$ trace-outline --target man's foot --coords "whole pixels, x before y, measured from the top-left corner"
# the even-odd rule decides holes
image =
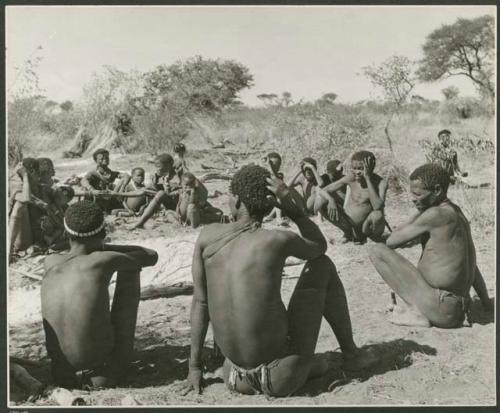
[[[404,311],[400,306],[396,305],[393,310],[392,314],[389,318],[389,322],[390,322],[396,325],[408,326],[419,327],[431,327],[431,323],[425,316],[418,312],[414,310],[409,309]]]
[[[370,367],[376,364],[380,359],[375,355],[373,351],[365,349],[356,348],[353,352],[343,354],[343,367],[345,370],[356,371],[362,370]]]

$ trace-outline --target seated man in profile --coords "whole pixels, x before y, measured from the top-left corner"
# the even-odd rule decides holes
[[[96,165],[96,169],[89,172],[84,176],[81,182],[82,187],[88,190],[97,203],[105,213],[110,213],[113,209],[118,209],[122,207],[122,200],[113,193],[122,191],[125,184],[129,181],[130,177],[126,174],[111,170],[109,167],[110,160],[109,151],[101,148],[95,151],[92,156]],[[116,179],[120,180],[115,184]]]
[[[466,318],[470,303],[469,291],[473,286],[486,310],[493,310],[482,275],[477,267],[475,249],[469,224],[461,209],[447,198],[449,175],[445,169],[435,164],[426,164],[414,170],[410,177],[410,188],[414,204],[418,211],[406,224],[396,229],[386,240],[386,244],[378,243],[372,249],[370,257],[376,269],[389,286],[403,300],[394,309],[390,322],[401,325],[449,328],[460,327]],[[421,242],[423,250],[419,261],[416,267],[393,249],[413,245]]]
[[[315,210],[320,212],[325,218],[344,232],[343,242],[353,242],[359,244],[365,243],[368,236],[373,240],[379,240],[384,230],[385,225],[384,208],[386,193],[388,185],[387,180],[383,178],[374,172],[376,161],[373,153],[363,150],[353,154],[350,161],[351,171],[341,178],[318,191],[319,195],[316,199]],[[344,194],[345,199],[341,196]]]
[[[236,221],[228,224],[213,224],[203,228],[196,243],[192,267],[194,290],[191,313],[191,353],[186,391],[201,391],[202,379],[201,352],[210,320],[215,339],[226,359],[224,366],[224,379],[229,389],[246,394],[262,393],[272,396],[287,396],[300,389],[309,378],[322,375],[332,367],[331,359],[325,354],[314,354],[322,319],[326,319],[336,336],[343,354],[345,368],[354,370],[364,368],[376,361],[371,353],[359,349],[354,342],[345,292],[333,262],[326,255],[326,241],[319,229],[294,202],[288,187],[262,166],[248,165],[240,169],[231,180],[229,206]],[[281,279],[285,262],[288,255],[307,260],[287,309],[281,298]],[[273,207],[279,205],[298,227],[301,235],[290,231],[261,229],[262,219]]]
[[[45,259],[45,275],[42,282],[41,293],[43,324],[46,340],[47,353],[51,361],[52,378],[57,385],[68,388],[75,388],[85,384],[100,387],[112,386],[126,373],[133,354],[134,339],[140,293],[140,272],[143,267],[154,265],[159,257],[156,252],[139,246],[103,244],[105,233],[103,213],[96,203],[83,200],[69,206],[64,217],[64,226],[70,241],[70,251],[66,254],[54,254]],[[116,286],[110,311],[109,284],[113,273],[117,273]]]
[[[299,200],[298,193],[293,188],[300,186],[302,191],[302,201],[299,205],[306,211],[308,215],[312,215],[317,211],[314,211],[315,200],[317,195],[317,189],[323,187],[323,182],[317,170],[317,161],[309,156],[300,161],[300,169],[294,177],[290,181],[288,184],[289,188],[294,190],[292,191],[293,197]]]

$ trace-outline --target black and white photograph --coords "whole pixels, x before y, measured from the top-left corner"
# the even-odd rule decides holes
[[[5,163],[6,317],[7,407],[18,413],[34,408],[303,407],[496,406],[496,175],[497,7],[488,3],[471,5],[20,5],[5,5]]]

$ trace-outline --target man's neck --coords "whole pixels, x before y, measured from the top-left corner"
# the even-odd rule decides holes
[[[252,216],[245,210],[242,211],[239,211],[237,216],[236,219],[237,224],[242,227],[247,225],[251,225],[253,224],[256,226],[260,226],[263,222]]]
[[[102,173],[108,173],[112,170],[107,166],[104,166],[98,165],[96,168],[97,172]]]
[[[85,243],[74,241],[71,242],[71,246],[69,254],[74,255],[87,255],[95,251],[98,251],[102,249],[102,242],[101,242],[97,240],[96,241],[92,241]]]

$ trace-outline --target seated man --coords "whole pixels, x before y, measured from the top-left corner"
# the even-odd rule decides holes
[[[111,386],[125,374],[133,355],[134,337],[140,293],[140,272],[143,267],[154,265],[159,257],[155,251],[137,246],[115,245],[104,244],[105,231],[103,213],[96,203],[88,201],[73,203],[67,210],[64,219],[64,225],[69,237],[71,248],[69,253],[48,256],[45,261],[45,275],[42,282],[41,292],[43,324],[48,355],[51,360],[52,378],[59,387],[75,388],[85,384],[101,387]],[[108,288],[112,275],[117,272],[116,285],[110,312]]]
[[[298,390],[309,378],[321,375],[331,368],[331,360],[324,355],[314,354],[322,317],[326,319],[334,331],[343,353],[345,367],[349,369],[365,368],[375,361],[373,355],[358,349],[354,342],[345,292],[333,262],[325,255],[326,242],[320,230],[294,202],[288,187],[264,168],[256,165],[246,165],[236,173],[231,182],[229,204],[236,221],[228,224],[212,224],[202,230],[195,246],[192,269],[194,285],[194,293],[191,312],[191,353],[186,390],[201,391],[202,376],[201,353],[209,321],[212,325],[215,339],[226,359],[224,366],[224,379],[229,389],[248,394],[262,393],[272,396],[287,396]],[[281,279],[285,262],[288,255],[308,260],[298,281],[287,311],[280,295]],[[262,219],[277,204],[274,195],[285,213],[297,224],[301,235],[290,231],[261,229]]]
[[[184,157],[187,150],[186,149],[185,145],[181,143],[178,143],[174,145],[173,151],[175,155],[173,166],[174,169],[176,174],[180,181],[183,173],[188,171],[187,165]]]
[[[207,224],[207,223],[220,222],[223,214],[221,210],[212,206],[207,200],[208,192],[203,184],[190,172],[184,172],[182,176],[182,188],[180,192],[179,200],[176,211],[179,219],[181,223],[191,225],[194,229],[202,223]]]
[[[284,174],[280,170],[282,163],[282,159],[280,155],[276,152],[271,152],[264,157],[264,161],[265,165],[269,167],[273,175],[279,179],[284,180]],[[284,219],[280,208],[274,207],[270,214],[265,217],[263,221],[266,222],[272,221],[275,217],[277,220],[277,224],[281,226],[289,226],[288,220]]]
[[[316,188],[323,183],[317,171],[317,163],[315,159],[306,156],[300,163],[300,169],[288,184],[289,188],[292,189],[300,185],[302,192],[302,206],[309,215],[315,214],[314,208],[315,200],[317,195]],[[297,197],[298,192],[293,189],[293,196]]]
[[[146,188],[156,193],[145,209],[142,215],[137,223],[130,227],[130,230],[141,228],[143,228],[144,224],[160,209],[162,205],[168,210],[175,211],[178,203],[179,197],[180,184],[172,184],[171,180],[177,175],[173,166],[174,161],[171,155],[165,153],[157,156],[155,159],[156,172],[152,175],[151,180],[146,186]]]
[[[123,197],[123,207],[119,209],[115,209],[110,212],[114,215],[121,217],[141,216],[148,204],[147,190],[144,183],[145,177],[145,170],[140,167],[132,168],[130,180],[123,186],[123,192],[118,193],[116,194]]]
[[[41,247],[45,245],[40,227],[36,224],[44,213],[47,203],[41,200],[42,194],[42,190],[39,181],[39,165],[38,160],[31,158],[25,158],[17,169],[15,176],[9,184],[9,209],[8,213],[9,219],[9,256],[16,251],[23,251],[34,245]]]
[[[40,222],[39,224],[42,231],[45,242],[48,248],[52,250],[61,250],[69,248],[69,243],[64,228],[64,215],[69,205],[68,205],[75,196],[75,192],[71,186],[59,186],[52,189],[51,197],[45,211],[45,215],[40,218]]]
[[[320,187],[324,187],[330,184],[339,180],[344,177],[342,164],[340,160],[334,159],[336,160],[331,160],[327,162],[326,168],[326,172],[320,176],[324,184]],[[340,190],[336,192],[341,194],[345,196],[345,187]]]
[[[360,151],[353,154],[351,161],[351,173],[319,190],[315,210],[320,212],[324,217],[344,232],[343,242],[353,241],[357,243],[365,243],[367,237],[377,241],[382,234],[386,223],[383,211],[388,184],[386,180],[373,172],[376,162],[373,153],[366,151]],[[344,201],[337,191],[348,189],[345,201],[345,210],[343,206]]]
[[[414,204],[419,212],[406,224],[396,229],[386,240],[386,245],[381,243],[373,246],[370,257],[376,269],[391,288],[407,305],[400,303],[394,307],[391,322],[402,325],[449,328],[461,326],[466,316],[470,302],[469,288],[474,287],[484,307],[489,310],[493,310],[482,275],[477,267],[475,249],[471,234],[469,223],[458,206],[452,203],[447,197],[449,177],[445,169],[435,164],[425,164],[414,171],[410,176],[410,189]],[[423,250],[417,267],[392,249],[413,245],[421,242]]]
[[[39,164],[39,183],[42,190],[42,199],[47,202],[51,196],[51,191],[53,186],[56,182],[55,175],[55,170],[53,162],[50,158],[38,158],[37,160]]]
[[[82,187],[88,190],[96,202],[105,213],[109,213],[114,209],[122,208],[121,199],[111,192],[122,192],[122,188],[129,178],[127,174],[123,174],[119,172],[111,170],[109,166],[110,161],[109,156],[109,151],[101,148],[95,151],[92,156],[96,164],[96,169],[87,173],[83,178],[81,182]],[[118,178],[120,181],[114,184]]]

